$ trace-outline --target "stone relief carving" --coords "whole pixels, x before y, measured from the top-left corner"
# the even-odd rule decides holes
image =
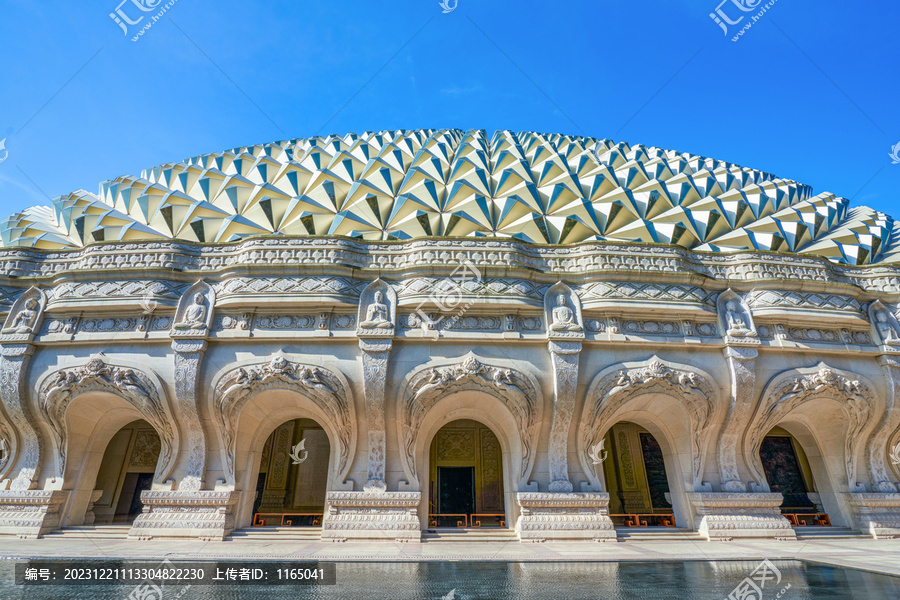
[[[562,342],[550,341],[549,345],[554,371],[554,404],[548,452],[550,472],[549,492],[573,492],[573,486],[569,479],[568,470],[568,441],[570,428],[575,409],[575,397],[578,379],[579,357],[582,347],[581,342]]]
[[[358,335],[393,335],[396,319],[397,295],[393,288],[380,279],[376,279],[360,293],[358,319]]]
[[[877,300],[870,304],[868,310],[869,318],[881,343],[888,346],[896,346],[900,345],[900,324],[892,311],[887,308],[881,301]]]
[[[741,481],[738,465],[741,438],[752,416],[755,398],[754,394],[755,380],[755,362],[758,352],[755,347],[728,346],[724,351],[730,375],[730,400],[726,417],[719,436],[718,453],[722,492],[747,492],[746,485]]]
[[[402,420],[400,424],[401,453],[411,474],[416,477],[414,446],[421,422],[430,409],[442,398],[458,391],[467,390],[481,391],[493,396],[505,404],[515,418],[522,445],[522,462],[518,477],[525,477],[534,452],[537,432],[537,389],[529,377],[517,370],[486,364],[470,353],[461,362],[446,366],[423,369],[414,375],[407,386],[409,391],[402,405]]]
[[[224,443],[227,471],[232,481],[234,477],[235,439],[240,413],[249,400],[265,390],[280,389],[296,391],[313,401],[327,417],[331,428],[337,436],[338,456],[338,474],[345,475],[355,438],[355,417],[352,403],[344,386],[336,375],[321,367],[309,366],[291,362],[280,351],[267,363],[244,366],[231,370],[221,377],[215,387],[213,403],[216,421]]]
[[[182,296],[179,302],[170,334],[173,337],[205,337],[211,327],[216,295],[212,287],[200,280],[190,287]]]
[[[30,342],[34,335],[40,327],[46,302],[46,297],[43,291],[35,287],[31,287],[20,295],[18,299],[14,302],[0,331],[0,342]]]
[[[5,475],[8,467],[12,465],[12,461],[14,446],[14,434],[9,424],[4,417],[0,413],[0,481]]]
[[[40,449],[43,445],[43,437],[34,423],[34,419],[26,404],[27,392],[24,383],[24,377],[35,346],[29,344],[3,344],[0,359],[0,394],[12,427],[16,432],[18,437],[16,446],[8,461],[8,466],[17,469],[11,474],[14,478],[10,485],[10,489],[16,491],[31,490],[36,484],[35,477],[39,473],[42,461]]]
[[[548,327],[548,334],[551,338],[560,337],[569,338],[567,337],[583,338],[584,329],[580,301],[575,293],[565,283],[559,282],[547,290],[544,300],[545,316]]]
[[[187,462],[183,477],[178,486],[178,490],[193,492],[198,491],[202,488],[206,461],[206,435],[201,423],[197,401],[200,366],[207,343],[204,339],[174,339],[171,346],[174,352],[175,393],[180,424],[184,432],[184,443],[187,450]]]
[[[361,339],[359,343],[362,354],[364,392],[365,396],[366,422],[368,430],[368,451],[367,482],[364,487],[365,492],[386,492],[385,472],[386,464],[385,395],[388,362],[392,345],[390,337],[381,339]]]
[[[67,454],[68,430],[66,412],[73,399],[87,392],[104,392],[113,394],[124,399],[141,413],[142,417],[155,428],[161,440],[158,480],[165,479],[171,468],[177,441],[177,431],[167,410],[163,397],[148,375],[137,369],[108,364],[102,353],[91,357],[85,365],[71,368],[61,369],[43,379],[39,389],[39,407],[49,423],[57,445],[59,460],[58,476],[64,476]]]
[[[870,436],[866,447],[867,466],[871,483],[875,492],[886,493],[898,493],[898,483],[886,462],[886,457],[891,439],[900,428],[900,358],[890,355],[881,355],[878,360],[884,374],[887,390],[885,410],[882,417]]]
[[[678,335],[680,331],[678,323],[669,321],[625,321],[623,325],[624,330],[629,333],[636,333],[654,335]]]
[[[690,419],[691,429],[691,455],[692,473],[695,490],[703,487],[702,479],[704,450],[708,436],[717,399],[717,389],[708,377],[696,371],[671,366],[655,356],[642,366],[623,369],[608,374],[592,385],[587,397],[581,422],[580,456],[586,473],[593,473],[587,461],[587,450],[601,440],[602,434],[615,423],[611,421],[612,415],[634,398],[649,393],[661,393],[680,401],[684,406]]]
[[[857,490],[856,463],[856,452],[860,441],[860,433],[866,425],[874,403],[874,395],[871,387],[856,376],[834,369],[822,362],[817,367],[810,369],[796,369],[777,375],[767,387],[745,438],[745,454],[749,459],[749,466],[757,481],[762,484],[766,481],[758,456],[763,437],[795,409],[808,401],[825,398],[835,400],[844,408],[849,418],[847,435],[844,442],[844,457],[850,490]]]
[[[729,338],[757,338],[757,333],[750,311],[741,298],[733,290],[728,290],[719,296],[717,303],[723,333]]]

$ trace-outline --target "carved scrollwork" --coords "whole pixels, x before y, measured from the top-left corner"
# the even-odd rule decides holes
[[[535,448],[537,419],[536,388],[529,377],[514,369],[485,364],[469,353],[460,363],[422,370],[411,379],[408,394],[403,407],[403,420],[401,426],[401,441],[409,470],[415,477],[414,444],[424,416],[441,398],[456,392],[466,390],[480,391],[497,398],[507,406],[517,423],[522,445],[522,461],[519,477],[525,476]]]
[[[812,370],[796,370],[777,376],[767,388],[747,436],[746,457],[758,457],[764,436],[790,413],[804,403],[817,399],[833,399],[841,405],[849,417],[849,426],[845,440],[845,460],[848,479],[851,490],[856,488],[856,449],[861,441],[860,433],[866,425],[874,404],[874,394],[871,387],[853,375],[836,370],[822,362]],[[759,460],[749,460],[756,479],[761,482],[765,480]]]
[[[710,429],[717,393],[716,388],[707,377],[697,372],[670,366],[654,356],[645,366],[624,369],[609,373],[591,387],[582,420],[582,435],[581,443],[585,456],[588,449],[598,443],[603,433],[612,425],[611,416],[632,399],[645,394],[656,393],[664,394],[681,402],[687,410],[691,427],[691,456],[692,472],[695,488],[699,488],[702,484],[704,445]]]
[[[141,413],[142,417],[155,428],[160,437],[161,447],[159,462],[161,470],[157,477],[163,480],[171,468],[176,440],[176,430],[168,414],[160,393],[148,375],[137,369],[107,364],[102,355],[95,355],[85,365],[68,369],[61,369],[43,380],[39,393],[40,409],[49,422],[58,447],[60,476],[64,474],[67,455],[67,434],[66,411],[75,398],[87,392],[106,392],[125,399]]]
[[[352,406],[343,383],[336,375],[324,368],[293,363],[279,352],[267,363],[235,368],[225,374],[215,387],[214,404],[217,422],[224,441],[228,471],[233,476],[234,472],[235,446],[238,421],[243,408],[250,399],[262,392],[275,389],[296,391],[309,398],[326,414],[337,437],[338,447],[338,473],[343,473],[350,457],[355,419]]]

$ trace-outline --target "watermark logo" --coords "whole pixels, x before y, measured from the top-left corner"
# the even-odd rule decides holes
[[[439,4],[443,10],[443,14],[447,14],[453,11],[457,8],[459,0],[453,0],[452,5],[449,0],[442,0]]]
[[[770,590],[781,583],[782,575],[779,569],[767,559],[766,559],[730,593],[726,600],[763,600],[763,591],[768,583]],[[779,600],[791,587],[791,584],[787,584],[774,597]]]
[[[441,598],[441,600],[456,600],[456,589],[454,588],[446,595]]]
[[[164,598],[175,600],[182,598],[191,587],[190,584],[183,586],[177,593],[172,593],[164,594],[162,587],[166,587],[171,592],[165,581],[160,582],[162,586],[156,584],[154,579],[148,578],[131,590],[126,600],[163,600]],[[165,559],[160,563],[159,567],[147,569],[149,574],[164,577],[166,573],[175,571],[173,563],[169,559]]]
[[[304,439],[294,446],[293,445],[292,451],[290,457],[292,460],[292,464],[298,465],[305,461],[308,457],[308,451],[305,451],[305,439]]]
[[[593,446],[589,449],[588,455],[594,465],[602,464],[607,458],[608,454],[604,447],[606,439],[602,439],[600,443]]]
[[[771,0],[763,5],[763,0],[722,0],[713,12],[708,15],[722,30],[724,35],[728,35],[732,32],[731,27],[740,25],[740,30],[731,38],[734,43],[748,30],[774,5],[777,0]],[[755,12],[756,14],[746,14]],[[748,16],[749,20],[745,21]]]
[[[476,301],[474,299],[463,305],[464,286],[471,281],[474,287],[480,289],[482,281],[482,274],[472,261],[466,260],[453,271],[450,276],[437,282],[428,298],[418,304],[415,313],[422,328],[427,331],[436,329],[439,322],[444,319],[444,314],[437,318],[431,313],[426,313],[422,307],[428,302],[435,305],[441,313],[455,313],[443,326],[450,329]]]
[[[177,0],[170,0],[163,5],[163,0],[123,0],[109,16],[122,30],[124,35],[129,35],[129,27],[139,25],[144,21],[145,17],[149,18],[130,40],[135,42],[160,19],[174,5]],[[140,14],[155,12],[157,14]],[[130,17],[137,16],[136,20]]]
[[[158,304],[152,295],[146,294],[141,297],[140,304],[144,315],[149,315],[157,308]]]
[[[892,160],[892,164],[900,164],[900,142],[892,147],[892,151],[889,155]],[[2,143],[0,143],[0,149],[2,149]],[[0,159],[0,162],[2,162],[2,159]]]
[[[3,138],[0,142],[0,164],[6,161],[9,155],[9,151],[5,147],[6,142],[6,138]]]
[[[892,449],[890,455],[891,460],[893,465],[900,465],[900,441]]]

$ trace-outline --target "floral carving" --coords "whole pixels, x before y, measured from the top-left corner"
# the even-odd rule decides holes
[[[867,423],[874,400],[874,395],[870,387],[858,379],[838,371],[821,362],[812,372],[778,377],[763,396],[761,403],[747,436],[746,457],[758,457],[763,437],[790,413],[802,404],[814,399],[829,398],[838,401],[849,416],[849,427],[845,440],[845,459],[848,481],[851,489],[856,488],[856,474],[855,457],[861,431]],[[758,460],[750,460],[750,466],[759,482],[766,481]]]
[[[156,387],[147,375],[136,369],[109,365],[99,356],[94,356],[84,366],[59,370],[52,376],[45,379],[40,389],[40,409],[49,421],[58,447],[60,475],[65,472],[67,445],[67,425],[65,417],[66,411],[72,400],[87,392],[108,392],[123,398],[138,410],[144,418],[156,429],[161,441],[161,448],[159,464],[163,467],[158,478],[164,478],[171,466],[176,438],[176,431],[168,415],[162,399]]]
[[[690,418],[691,430],[691,450],[692,472],[695,488],[702,485],[703,448],[710,429],[716,397],[715,387],[706,377],[696,372],[671,367],[654,357],[644,366],[616,371],[607,375],[592,387],[582,420],[582,447],[586,456],[587,449],[598,443],[603,433],[614,423],[610,422],[611,416],[632,399],[647,393],[662,393],[680,401],[686,408]]]
[[[409,470],[415,476],[416,472],[413,457],[413,448],[419,427],[425,415],[441,398],[460,390],[473,390],[485,392],[499,399],[509,408],[517,423],[522,444],[522,462],[519,476],[524,477],[533,454],[536,441],[536,390],[529,378],[517,370],[484,364],[471,354],[455,365],[425,369],[414,376],[410,383],[410,392],[404,403],[401,427],[401,441]]]
[[[329,419],[330,423],[338,438],[339,455],[338,460],[338,472],[343,473],[348,461],[351,449],[354,418],[352,406],[342,383],[334,374],[323,368],[292,363],[279,352],[268,363],[237,368],[225,374],[215,387],[214,402],[217,423],[223,437],[229,475],[234,475],[235,439],[239,417],[242,409],[251,398],[264,391],[275,389],[284,389],[296,391],[313,400]]]

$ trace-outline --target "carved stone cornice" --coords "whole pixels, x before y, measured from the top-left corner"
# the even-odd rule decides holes
[[[867,424],[874,404],[875,397],[872,388],[858,376],[840,371],[820,362],[814,369],[793,369],[775,376],[764,392],[753,420],[745,436],[745,455],[750,459],[748,465],[759,483],[765,482],[760,461],[750,457],[759,457],[759,450],[764,436],[796,408],[809,401],[819,399],[830,399],[838,402],[849,417],[847,434],[844,441],[844,457],[848,482],[851,490],[856,490],[858,486],[856,475],[856,451],[861,441],[860,434]]]
[[[355,420],[353,405],[341,380],[327,369],[291,362],[280,351],[269,362],[236,368],[224,374],[215,386],[213,402],[215,419],[223,439],[228,477],[233,481],[234,475],[235,445],[238,422],[242,409],[251,398],[265,391],[275,389],[295,391],[312,400],[328,419],[328,424],[337,437],[338,447],[338,475],[345,475],[355,438],[354,426]]]
[[[529,377],[517,370],[483,363],[473,354],[469,354],[461,362],[451,365],[424,369],[415,374],[409,382],[407,395],[402,405],[402,420],[400,424],[402,455],[411,474],[416,477],[416,469],[413,455],[416,436],[424,416],[442,398],[459,391],[470,390],[484,392],[500,400],[511,412],[517,423],[522,446],[522,462],[518,477],[525,477],[535,449],[537,418],[537,390]]]
[[[689,417],[691,429],[691,453],[692,475],[695,489],[703,487],[702,476],[703,471],[704,449],[717,399],[716,387],[708,378],[697,371],[670,366],[655,356],[642,366],[618,370],[607,374],[594,383],[589,390],[581,421],[581,450],[580,455],[588,473],[592,472],[586,460],[588,450],[600,441],[601,435],[613,425],[612,416],[631,400],[645,394],[658,393],[666,395],[680,402],[685,408]]]

